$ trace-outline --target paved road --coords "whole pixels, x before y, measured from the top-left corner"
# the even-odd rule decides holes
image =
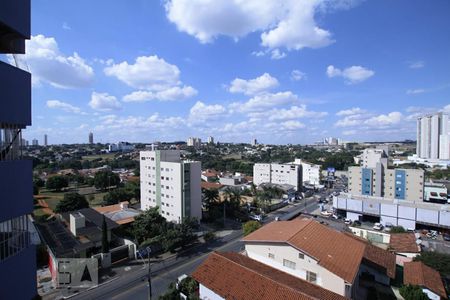
[[[175,281],[181,274],[191,274],[206,258],[213,251],[228,251],[237,252],[243,250],[243,244],[240,240],[242,234],[242,230],[237,230],[222,238],[216,244],[204,245],[188,251],[182,255],[177,256],[161,262],[154,262],[152,265],[152,286],[153,298],[155,299],[166,291],[170,283]],[[145,267],[131,273],[127,273],[110,282],[88,291],[84,291],[71,299],[148,299],[147,269]],[[269,214],[263,223],[268,223],[274,220],[277,215],[282,220],[288,219],[293,215],[303,212],[311,213],[318,208],[317,200],[311,197],[304,200],[298,203],[292,204]]]

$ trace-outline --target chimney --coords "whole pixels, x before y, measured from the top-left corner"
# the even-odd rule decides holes
[[[74,236],[77,236],[77,229],[85,227],[85,217],[79,212],[75,212],[70,214],[70,230]]]

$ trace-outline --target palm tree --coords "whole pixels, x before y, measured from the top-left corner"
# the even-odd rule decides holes
[[[203,203],[204,201],[205,207],[208,211],[209,210],[213,204],[217,203],[219,199],[219,193],[217,189],[206,189],[204,192]]]

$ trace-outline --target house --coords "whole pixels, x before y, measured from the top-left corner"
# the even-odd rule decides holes
[[[404,265],[404,284],[407,285],[407,284],[416,285],[420,286],[425,294],[432,300],[447,299],[446,292],[441,278],[439,272],[427,266],[421,262],[406,262]]]
[[[316,299],[337,300],[346,299],[345,297],[325,289],[319,286],[271,267],[241,254],[229,252],[225,253],[214,252],[193,272],[192,276],[199,284],[199,295],[200,299],[209,299],[213,300],[230,299],[253,300],[292,299],[305,300]]]
[[[137,210],[129,207],[129,201],[125,201],[118,204],[100,207],[93,207],[96,211],[106,216],[106,217],[120,225],[130,224],[130,223],[134,222],[134,218],[141,213]]]
[[[246,255],[251,258],[272,267],[327,289],[345,297],[358,299],[362,296],[359,290],[359,281],[361,273],[370,273],[376,281],[382,284],[389,284],[391,278],[395,276],[395,268],[393,256],[384,250],[370,247],[368,243],[323,225],[311,219],[302,218],[289,221],[281,221],[268,224],[243,238]]]
[[[415,256],[419,255],[421,251],[420,245],[417,244],[415,234],[411,232],[406,233],[394,233],[390,235],[389,250],[395,253],[397,258],[397,263],[402,266],[404,262],[408,262],[412,260]]]

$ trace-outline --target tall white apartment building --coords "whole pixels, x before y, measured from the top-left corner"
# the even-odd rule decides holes
[[[196,137],[189,137],[187,140],[187,146],[196,147],[194,148],[199,148],[201,145],[201,139]]]
[[[262,163],[258,163],[254,165],[253,172],[253,178],[255,185],[259,185],[263,183],[284,184],[288,184],[294,186],[295,190],[300,191],[302,187],[302,166],[294,164]]]
[[[450,140],[449,136],[450,132],[449,115],[441,112],[436,114],[426,115],[418,118],[417,123],[417,146],[416,153],[419,158],[434,159],[450,159]]]
[[[210,136],[208,138],[208,144],[214,144],[214,137]]]
[[[378,149],[380,148],[375,149],[369,148],[364,150],[361,157],[362,163],[362,167],[365,168],[376,168],[378,163],[382,163],[384,167],[387,167],[387,154],[384,149]]]
[[[302,167],[302,182],[306,184],[314,185],[315,186],[320,184],[320,174],[321,166],[316,164],[309,163],[301,160],[302,159],[294,159],[296,160],[292,163],[294,164],[303,166]]]
[[[202,215],[201,206],[201,163],[196,161],[184,161],[180,159],[180,150],[156,150],[152,151],[140,151],[141,210],[144,210],[158,206],[161,215],[165,217],[168,221],[179,223],[186,217],[194,217],[200,220]]]

